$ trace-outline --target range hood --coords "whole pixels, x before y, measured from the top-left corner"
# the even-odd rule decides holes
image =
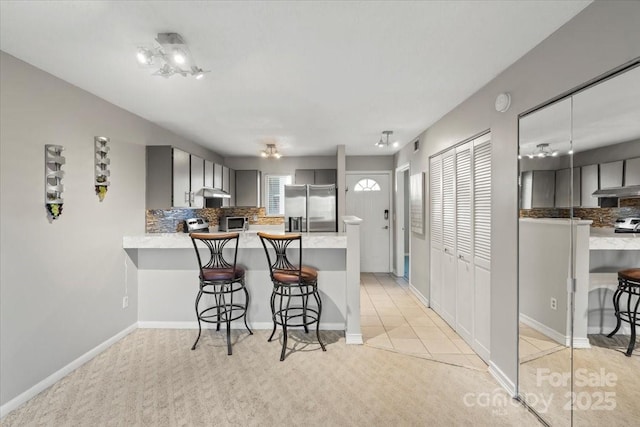
[[[594,192],[592,196],[601,198],[605,197],[628,198],[640,198],[640,185],[630,185],[632,186],[627,186],[611,188],[601,189]]]
[[[204,198],[229,198],[232,196],[226,192],[222,190],[211,187],[204,187],[199,191],[203,193],[202,194]]]

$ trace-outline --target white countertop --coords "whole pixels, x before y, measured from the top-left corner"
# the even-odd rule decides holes
[[[537,223],[543,224],[558,225],[569,225],[569,218],[519,218],[520,222]],[[578,226],[591,225],[593,221],[591,220],[573,220],[573,224]]]
[[[615,233],[613,228],[598,228],[592,227],[590,233],[589,246],[590,250],[640,250],[640,233]]]
[[[187,233],[150,233],[145,235],[129,236],[123,236],[123,249],[193,249],[192,241]],[[347,238],[346,233],[328,232],[329,233],[317,232],[310,233],[301,233],[302,237],[302,247],[312,249],[329,249],[334,248],[345,249],[347,246]],[[256,248],[263,249],[262,243],[258,237],[256,232],[249,231],[245,232],[241,232],[239,240],[240,249],[245,248]],[[283,232],[269,232],[273,234],[286,234]]]

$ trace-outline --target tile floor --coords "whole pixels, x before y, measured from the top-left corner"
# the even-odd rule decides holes
[[[566,348],[552,339],[532,328],[520,322],[519,329],[519,352],[520,362],[524,363],[561,350]]]
[[[437,314],[421,302],[409,289],[408,282],[403,278],[397,278],[389,274],[361,273],[361,321],[363,338],[366,345],[460,366],[486,371],[487,366],[455,331]]]

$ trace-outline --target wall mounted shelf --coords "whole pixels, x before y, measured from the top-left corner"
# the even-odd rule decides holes
[[[65,159],[61,154],[64,149],[64,146],[48,144],[45,147],[45,203],[48,213],[53,220],[57,219],[62,213],[63,200],[62,195],[64,188],[62,184],[62,179],[65,173],[61,168],[65,163]]]
[[[111,148],[107,145],[109,142],[109,138],[96,136],[94,139],[95,157],[94,155],[95,169],[95,190],[101,202],[103,201],[108,189],[110,182],[108,181],[110,174],[110,161],[108,154]]]

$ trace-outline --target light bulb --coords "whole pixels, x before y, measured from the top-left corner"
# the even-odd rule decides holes
[[[204,73],[201,71],[196,74],[195,78],[199,80],[203,78],[204,77]]]
[[[555,152],[552,152],[551,156],[556,157],[558,155],[558,151],[553,151]]]
[[[393,142],[393,147],[398,147],[399,144],[398,141],[394,141],[396,142]]]
[[[277,159],[281,158],[282,155],[278,152],[276,152],[273,156]]]
[[[568,154],[571,155],[573,154],[573,150],[572,149],[568,151]]]
[[[543,153],[539,153],[538,156],[540,158],[544,158],[545,156],[545,154]]]
[[[184,64],[186,60],[186,58],[184,54],[181,50],[177,49],[173,51],[173,58],[176,64]]]
[[[533,159],[534,157],[534,155],[533,154],[529,154],[528,157],[529,159]]]
[[[152,55],[150,51],[144,48],[139,48],[137,54],[137,59],[141,64],[145,64],[149,65],[151,64],[153,59]]]
[[[265,158],[268,157],[268,153],[266,151],[262,151],[261,154],[261,156]]]
[[[518,155],[518,159],[521,160],[522,158],[522,156],[520,155]]]

